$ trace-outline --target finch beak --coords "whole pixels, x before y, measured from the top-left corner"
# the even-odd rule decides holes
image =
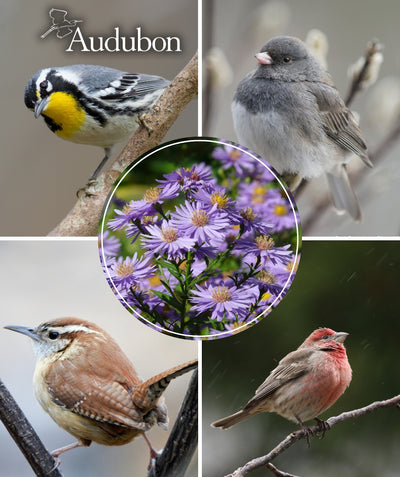
[[[266,52],[262,52],[255,54],[255,57],[260,64],[265,65],[269,65],[273,63],[273,60],[270,55]]]
[[[8,329],[25,335],[36,341],[40,341],[40,338],[36,333],[34,329],[29,327],[21,326],[7,325],[9,326],[4,326],[5,329]]]
[[[344,332],[336,332],[331,338],[332,340],[337,342],[339,343],[343,343],[348,335],[348,333]]]
[[[39,100],[35,103],[34,110],[34,114],[35,118],[38,118],[42,112],[47,106],[48,102],[47,99],[37,99]]]

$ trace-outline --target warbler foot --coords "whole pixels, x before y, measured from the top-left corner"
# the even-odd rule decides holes
[[[149,136],[151,135],[152,131],[153,131],[151,127],[149,127],[145,121],[146,114],[144,112],[138,119],[139,124],[143,126],[147,131]]]
[[[87,197],[91,197],[97,195],[94,193],[89,191],[89,189],[96,185],[97,182],[96,179],[89,179],[87,183],[84,187],[79,188],[76,193],[76,194],[78,198]]]

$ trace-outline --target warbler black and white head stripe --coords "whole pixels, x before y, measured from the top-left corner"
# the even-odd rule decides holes
[[[134,133],[138,126],[138,118],[150,109],[170,82],[159,76],[130,73],[102,66],[80,64],[68,66],[46,68],[39,71],[29,79],[25,89],[25,105],[34,112],[36,118],[41,115],[50,129],[60,137],[72,142],[103,147],[106,151],[106,157],[102,160],[101,167],[105,163],[114,144],[125,141]],[[98,175],[98,169],[93,176]]]

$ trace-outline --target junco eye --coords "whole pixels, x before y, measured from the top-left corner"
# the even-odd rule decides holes
[[[283,62],[286,63],[290,63],[292,61],[291,57],[287,56],[283,57]]]

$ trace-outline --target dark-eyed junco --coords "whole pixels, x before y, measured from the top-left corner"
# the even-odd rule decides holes
[[[330,76],[301,40],[293,37],[282,36],[271,39],[255,56],[259,63],[258,68],[249,74],[239,83],[232,104],[233,123],[240,143],[264,157],[287,181],[290,188],[295,189],[302,178],[309,179],[326,173],[331,191],[332,200],[338,211],[347,211],[356,221],[361,219],[360,207],[350,184],[346,169],[346,163],[351,157],[351,153],[358,155],[368,166],[372,166],[366,152],[366,146],[359,127],[351,111],[347,108],[334,85]]]

